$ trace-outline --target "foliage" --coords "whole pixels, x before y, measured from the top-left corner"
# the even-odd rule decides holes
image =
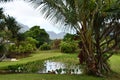
[[[11,37],[12,39],[17,38],[17,36],[19,33],[19,31],[21,28],[17,23],[15,19],[16,18],[14,18],[10,16],[6,16],[5,21],[6,22],[5,25],[6,25],[8,30],[11,32],[12,36]]]
[[[8,68],[6,68],[12,72],[17,73],[21,73],[19,72],[24,73],[29,73],[33,72],[31,73],[35,72],[33,73],[37,72],[40,68],[43,68],[43,61],[34,61],[36,62],[32,62],[24,64],[19,64],[12,66],[8,66]]]
[[[9,55],[15,54],[18,55],[16,54],[28,53],[33,51],[32,45],[31,44],[21,45],[18,46],[14,44],[12,45],[10,45],[9,48]]]
[[[4,55],[0,58],[0,62],[1,61],[5,58],[8,53],[8,45],[13,42],[16,43],[17,42],[17,38],[16,40],[18,33],[19,35],[20,26],[18,26],[16,21],[13,17],[4,15],[2,8],[0,8],[0,45],[4,46],[5,47],[0,49],[5,52],[2,54]]]
[[[51,48],[54,49],[59,49],[60,47],[61,39],[54,39],[56,40],[52,40],[51,43]]]
[[[75,39],[75,34],[73,34],[67,33],[64,37],[63,41],[69,41],[67,40],[72,41]]]
[[[62,41],[60,45],[61,52],[66,53],[74,53],[76,51],[77,47],[77,43],[74,41],[65,41],[67,42],[63,41]]]
[[[39,42],[37,40],[32,38],[33,37],[27,37],[25,41],[26,43],[31,44],[34,50],[36,49],[36,44]]]
[[[29,53],[29,54],[34,51],[36,50],[36,45],[37,41],[34,39],[30,37],[29,37],[24,40],[26,41],[22,41],[18,43],[20,44],[16,44],[14,43],[9,45],[9,52],[8,56],[17,55],[15,56],[20,55],[27,53]]]
[[[40,46],[40,50],[50,50],[51,48],[49,44],[45,43],[44,44]]]
[[[5,47],[4,52],[5,57],[8,57],[10,55],[23,53],[27,51],[27,52],[32,50],[32,45],[28,44],[25,46],[18,44],[25,39],[24,35],[18,31],[22,28],[18,25],[18,24],[16,20],[14,20],[16,19],[8,15],[4,15],[1,7],[0,11],[1,9],[0,14],[0,20],[2,20],[2,22],[0,22],[0,36],[1,40],[0,45],[3,45]]]
[[[25,41],[25,40],[27,37],[26,38],[24,33],[18,33],[17,35],[16,42],[17,40],[19,45],[19,42],[24,41]]]
[[[32,44],[28,43],[27,45],[23,45],[24,50],[25,49],[24,53],[30,53],[34,51],[34,46],[33,48]],[[20,45],[19,48],[20,50]]]
[[[40,29],[40,26],[33,26],[32,29],[31,27],[29,31],[28,29],[28,31],[24,33],[26,37],[31,37],[36,40],[39,42],[36,44],[37,48],[45,42],[47,42],[48,44],[49,40],[49,36],[44,29]]]
[[[1,58],[4,53],[5,55],[6,49],[5,45],[1,44],[0,45],[0,56]]]
[[[9,51],[9,54],[6,56],[11,57],[9,56],[13,57],[17,57],[21,55],[22,56],[24,54],[29,54],[35,51],[36,51],[36,45],[38,42],[34,39],[32,37],[28,37],[23,40],[21,39],[18,39],[19,42],[17,43],[13,43],[9,44],[9,49],[8,47]],[[24,55],[23,57],[25,57]],[[21,35],[21,34],[20,33],[20,35]],[[23,35],[23,37],[24,37],[24,36]]]
[[[120,41],[120,37],[119,39],[120,33],[120,21],[119,23],[120,17],[120,4],[119,0],[43,0],[38,2],[43,5],[42,6],[42,8],[40,8],[47,19],[49,19],[56,23],[58,23],[62,25],[64,25],[64,27],[67,31],[70,30],[75,30],[75,31],[78,36],[78,38],[77,39],[81,41],[79,44],[79,46],[81,50],[79,58],[83,58],[85,59],[81,61],[86,64],[87,73],[94,74],[92,75],[102,76],[110,72],[111,71],[107,61],[113,54],[114,53],[113,51]],[[115,43],[113,44],[111,46],[111,43]],[[33,2],[35,2],[34,0]],[[107,56],[104,56],[105,55]]]

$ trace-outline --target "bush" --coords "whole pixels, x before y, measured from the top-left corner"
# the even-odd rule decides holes
[[[36,50],[36,45],[37,41],[34,39],[30,37],[28,37],[28,39],[27,37],[25,41],[22,41],[16,44],[15,43],[9,44],[8,48],[9,50],[9,54],[6,55],[9,57],[16,57],[23,56],[23,57],[31,53]]]
[[[14,44],[9,46],[9,55],[11,55],[16,54],[14,55],[19,54],[30,53],[34,51],[34,49],[32,45],[33,44],[27,43],[29,44],[21,44],[17,46],[18,45]]]
[[[77,43],[74,41],[66,41],[68,42],[62,41],[60,45],[61,52],[66,53],[72,53],[76,51],[77,47]]]
[[[16,73],[21,73],[19,72],[24,73],[34,73],[38,72],[41,68],[41,71],[44,67],[43,62],[45,62],[41,60],[37,60],[39,61],[29,62],[25,64],[21,64],[11,65],[6,68],[6,70]]]
[[[44,44],[40,46],[40,50],[50,50],[51,49],[50,45],[49,45],[46,43],[44,43]]]
[[[17,46],[15,44],[11,44],[10,46],[9,44],[9,52],[12,53],[16,53],[18,50]]]
[[[17,48],[17,53],[24,53],[25,51],[25,47],[23,45],[19,45]]]
[[[34,39],[31,37],[27,37],[25,41],[26,42],[25,45],[26,43],[30,45],[27,46],[32,46],[33,49],[36,50],[36,44],[38,44],[38,41]]]
[[[32,45],[33,44],[28,43],[28,44],[24,46],[25,50],[25,52],[33,52],[34,48]]]
[[[8,70],[11,72],[15,73],[16,72],[17,73],[24,72],[25,68],[24,70],[24,67],[17,65],[13,65],[15,66],[8,66]]]
[[[52,49],[59,49],[60,47],[61,39],[56,39],[52,41],[51,45]]]

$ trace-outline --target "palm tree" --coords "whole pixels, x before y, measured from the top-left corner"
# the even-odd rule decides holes
[[[3,30],[5,26],[5,20],[4,22],[5,15],[3,14],[3,10],[4,9],[0,8],[0,61],[1,61],[5,58],[6,54],[6,48],[4,43],[5,33]]]
[[[12,16],[7,16],[5,19],[6,24],[5,24],[10,32],[12,33],[12,37],[13,39],[16,38],[19,33],[19,31],[21,28],[16,21],[15,18],[11,17]]]
[[[19,42],[17,40],[19,33],[20,27],[17,23],[14,18],[9,16],[5,16],[3,13],[2,8],[0,8],[0,21],[1,19],[0,26],[0,54],[1,52],[0,57],[1,55],[0,61],[2,61],[5,57],[8,51],[7,48],[8,47],[8,43],[12,41],[13,42],[14,41],[15,42]]]
[[[5,27],[3,27],[5,23],[4,24],[5,20],[4,22],[5,15],[3,13],[3,8],[0,8],[0,30],[1,30]]]
[[[88,73],[99,76],[102,76],[107,73],[111,71],[110,70],[107,60],[114,54],[113,49],[116,47],[120,40],[119,36],[120,32],[120,21],[119,23],[120,17],[120,4],[119,0],[115,1],[117,0],[43,0],[38,2],[38,1],[36,2],[33,0],[33,3],[38,4],[36,5],[40,4],[40,10],[42,11],[46,18],[51,20],[55,22],[56,23],[64,25],[64,28],[68,30],[71,29],[75,30],[77,35],[79,36],[78,39],[81,40],[79,44],[80,48],[82,49],[79,56],[81,64],[84,63],[86,64],[86,68],[87,72]]]

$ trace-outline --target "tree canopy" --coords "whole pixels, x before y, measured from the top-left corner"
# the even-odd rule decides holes
[[[15,41],[18,36],[17,35],[19,34],[20,26],[18,26],[16,21],[13,17],[4,15],[3,10],[4,9],[0,8],[0,58],[1,56],[0,61],[4,58],[5,58],[6,55],[8,51],[8,45],[9,43],[14,41],[15,43]]]
[[[45,30],[44,29],[40,29],[40,26],[32,26],[34,27],[30,28],[31,29],[25,32],[26,37],[31,37],[37,40],[38,42],[37,47],[41,47],[39,46],[41,45],[45,42],[47,42],[48,44],[49,40],[49,36]]]

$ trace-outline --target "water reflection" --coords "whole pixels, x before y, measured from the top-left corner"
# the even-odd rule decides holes
[[[82,73],[80,67],[80,65],[76,65],[72,64],[73,65],[63,63],[61,62],[56,62],[49,60],[48,60],[44,62],[44,68],[39,70],[38,73],[48,73],[61,74],[81,74]]]

